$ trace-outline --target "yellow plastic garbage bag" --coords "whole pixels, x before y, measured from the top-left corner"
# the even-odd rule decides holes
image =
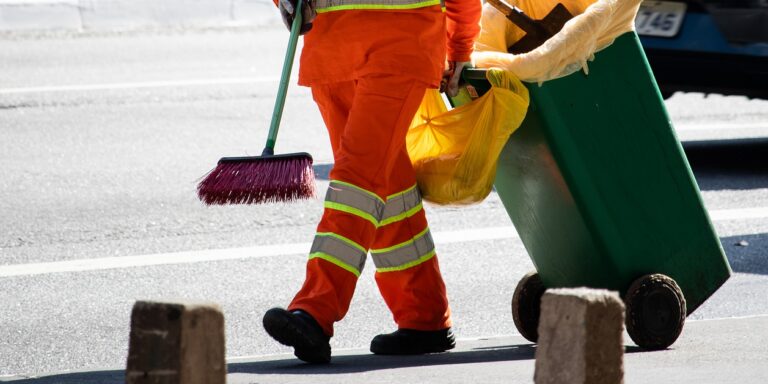
[[[507,49],[524,35],[523,31],[510,22],[504,15],[489,4],[484,4],[481,22],[481,31],[476,41],[472,58],[473,66],[480,68],[501,68],[512,72],[525,82],[540,83],[569,75],[580,70],[588,73],[587,61],[594,59],[594,53],[609,46],[619,36],[634,29],[634,19],[642,0],[507,0],[507,2],[518,7],[534,19],[543,19],[557,3],[561,3],[575,16],[564,25],[562,30],[537,48],[524,54],[507,54]]]
[[[509,136],[520,126],[527,111],[529,100],[528,91],[516,76],[509,72],[491,68],[486,75],[492,87],[484,96],[449,111],[438,90],[429,89],[411,125],[406,138],[407,149],[416,172],[417,183],[424,199],[437,204],[466,205],[482,201],[492,190],[498,157]]]

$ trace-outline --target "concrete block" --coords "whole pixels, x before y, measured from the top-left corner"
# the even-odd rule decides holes
[[[190,302],[175,302],[169,303],[137,301],[132,309],[130,338],[126,374],[126,384],[224,384],[226,379],[224,324],[223,314],[218,306],[210,303]]]
[[[624,306],[618,294],[612,291],[581,288],[547,290],[542,299],[538,331],[539,335],[536,357],[534,380],[536,384],[554,384],[558,383],[579,384],[623,384],[623,348]]]

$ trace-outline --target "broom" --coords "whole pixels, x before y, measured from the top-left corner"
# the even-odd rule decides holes
[[[300,199],[315,197],[315,186],[311,155],[307,153],[297,153],[274,155],[274,148],[285,101],[302,20],[301,4],[303,0],[298,0],[294,18],[291,28],[288,46],[283,66],[276,102],[274,108],[266,144],[261,156],[225,157],[219,160],[216,167],[203,177],[197,188],[199,199],[208,205],[219,204],[254,204],[276,202],[288,202]]]

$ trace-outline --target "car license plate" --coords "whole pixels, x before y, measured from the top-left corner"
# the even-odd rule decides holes
[[[636,30],[639,35],[666,37],[674,37],[678,32],[682,24],[685,15],[686,7],[686,3],[663,1],[644,1],[641,5],[635,20],[635,26]]]

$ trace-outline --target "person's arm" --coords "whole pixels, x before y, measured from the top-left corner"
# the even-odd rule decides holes
[[[447,19],[447,57],[449,61],[462,62],[466,62],[470,60],[470,56],[473,50],[473,45],[476,38],[480,31],[480,21],[482,10],[482,5],[480,0],[446,0],[445,3]]]
[[[480,27],[479,23],[482,10],[482,5],[480,0],[446,0],[445,3],[447,19],[446,21],[447,35],[447,58],[449,66],[444,75],[444,77],[448,79],[445,91],[451,96],[455,96],[458,91],[458,83],[462,69],[469,64],[471,54],[473,50],[474,42],[480,31]]]

